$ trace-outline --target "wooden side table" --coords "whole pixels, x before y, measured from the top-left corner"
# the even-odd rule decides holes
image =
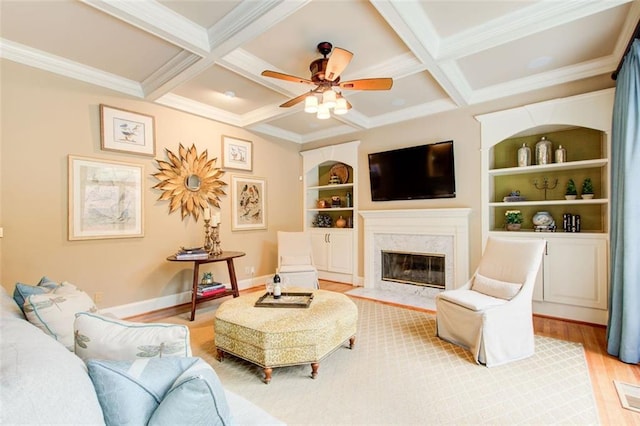
[[[235,258],[245,256],[245,252],[224,251],[219,255],[215,256],[211,255],[205,259],[190,259],[186,260],[176,259],[175,255],[167,257],[167,261],[178,262],[193,262],[194,266],[193,271],[192,293],[191,304],[191,314],[190,321],[195,320],[195,315],[196,305],[201,302],[231,295],[238,297],[239,293],[233,260]],[[231,289],[224,292],[218,293],[211,296],[201,297],[197,297],[197,289],[199,281],[199,268],[201,264],[212,263],[226,261],[231,285]]]

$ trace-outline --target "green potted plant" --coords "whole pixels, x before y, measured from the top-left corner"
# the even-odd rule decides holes
[[[581,195],[583,199],[591,199],[594,197],[594,193],[593,184],[590,178],[587,177],[583,182]]]
[[[566,186],[565,197],[568,200],[572,200],[576,199],[577,195],[577,189],[575,183],[573,179],[569,179]]]
[[[515,231],[520,230],[523,221],[523,217],[520,210],[507,210],[505,213],[505,217],[506,229],[509,231]]]

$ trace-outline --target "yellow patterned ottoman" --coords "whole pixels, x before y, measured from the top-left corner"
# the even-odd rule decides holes
[[[348,340],[350,349],[354,346],[358,313],[356,305],[344,294],[321,290],[313,290],[314,298],[308,308],[254,307],[255,302],[262,295],[259,291],[222,302],[215,314],[215,342],[218,358],[221,362],[226,352],[261,366],[264,371],[264,380],[267,384],[271,381],[272,368],[310,363],[312,368],[311,378],[316,378],[320,361]]]

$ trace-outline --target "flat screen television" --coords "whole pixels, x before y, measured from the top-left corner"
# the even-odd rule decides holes
[[[408,200],[417,199],[454,198],[456,194],[455,187],[454,152],[453,141],[445,141],[437,143],[417,146],[369,154],[369,169],[372,201]]]

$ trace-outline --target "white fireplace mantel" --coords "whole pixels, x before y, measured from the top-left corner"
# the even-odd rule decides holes
[[[469,222],[470,208],[439,208],[436,209],[367,210],[358,211],[364,220],[364,288],[374,288],[377,278],[375,272],[375,259],[380,256],[380,250],[376,246],[375,241],[376,235],[385,234],[414,236],[418,235],[435,237],[440,236],[453,236],[453,286],[457,288],[467,282],[469,275]]]

